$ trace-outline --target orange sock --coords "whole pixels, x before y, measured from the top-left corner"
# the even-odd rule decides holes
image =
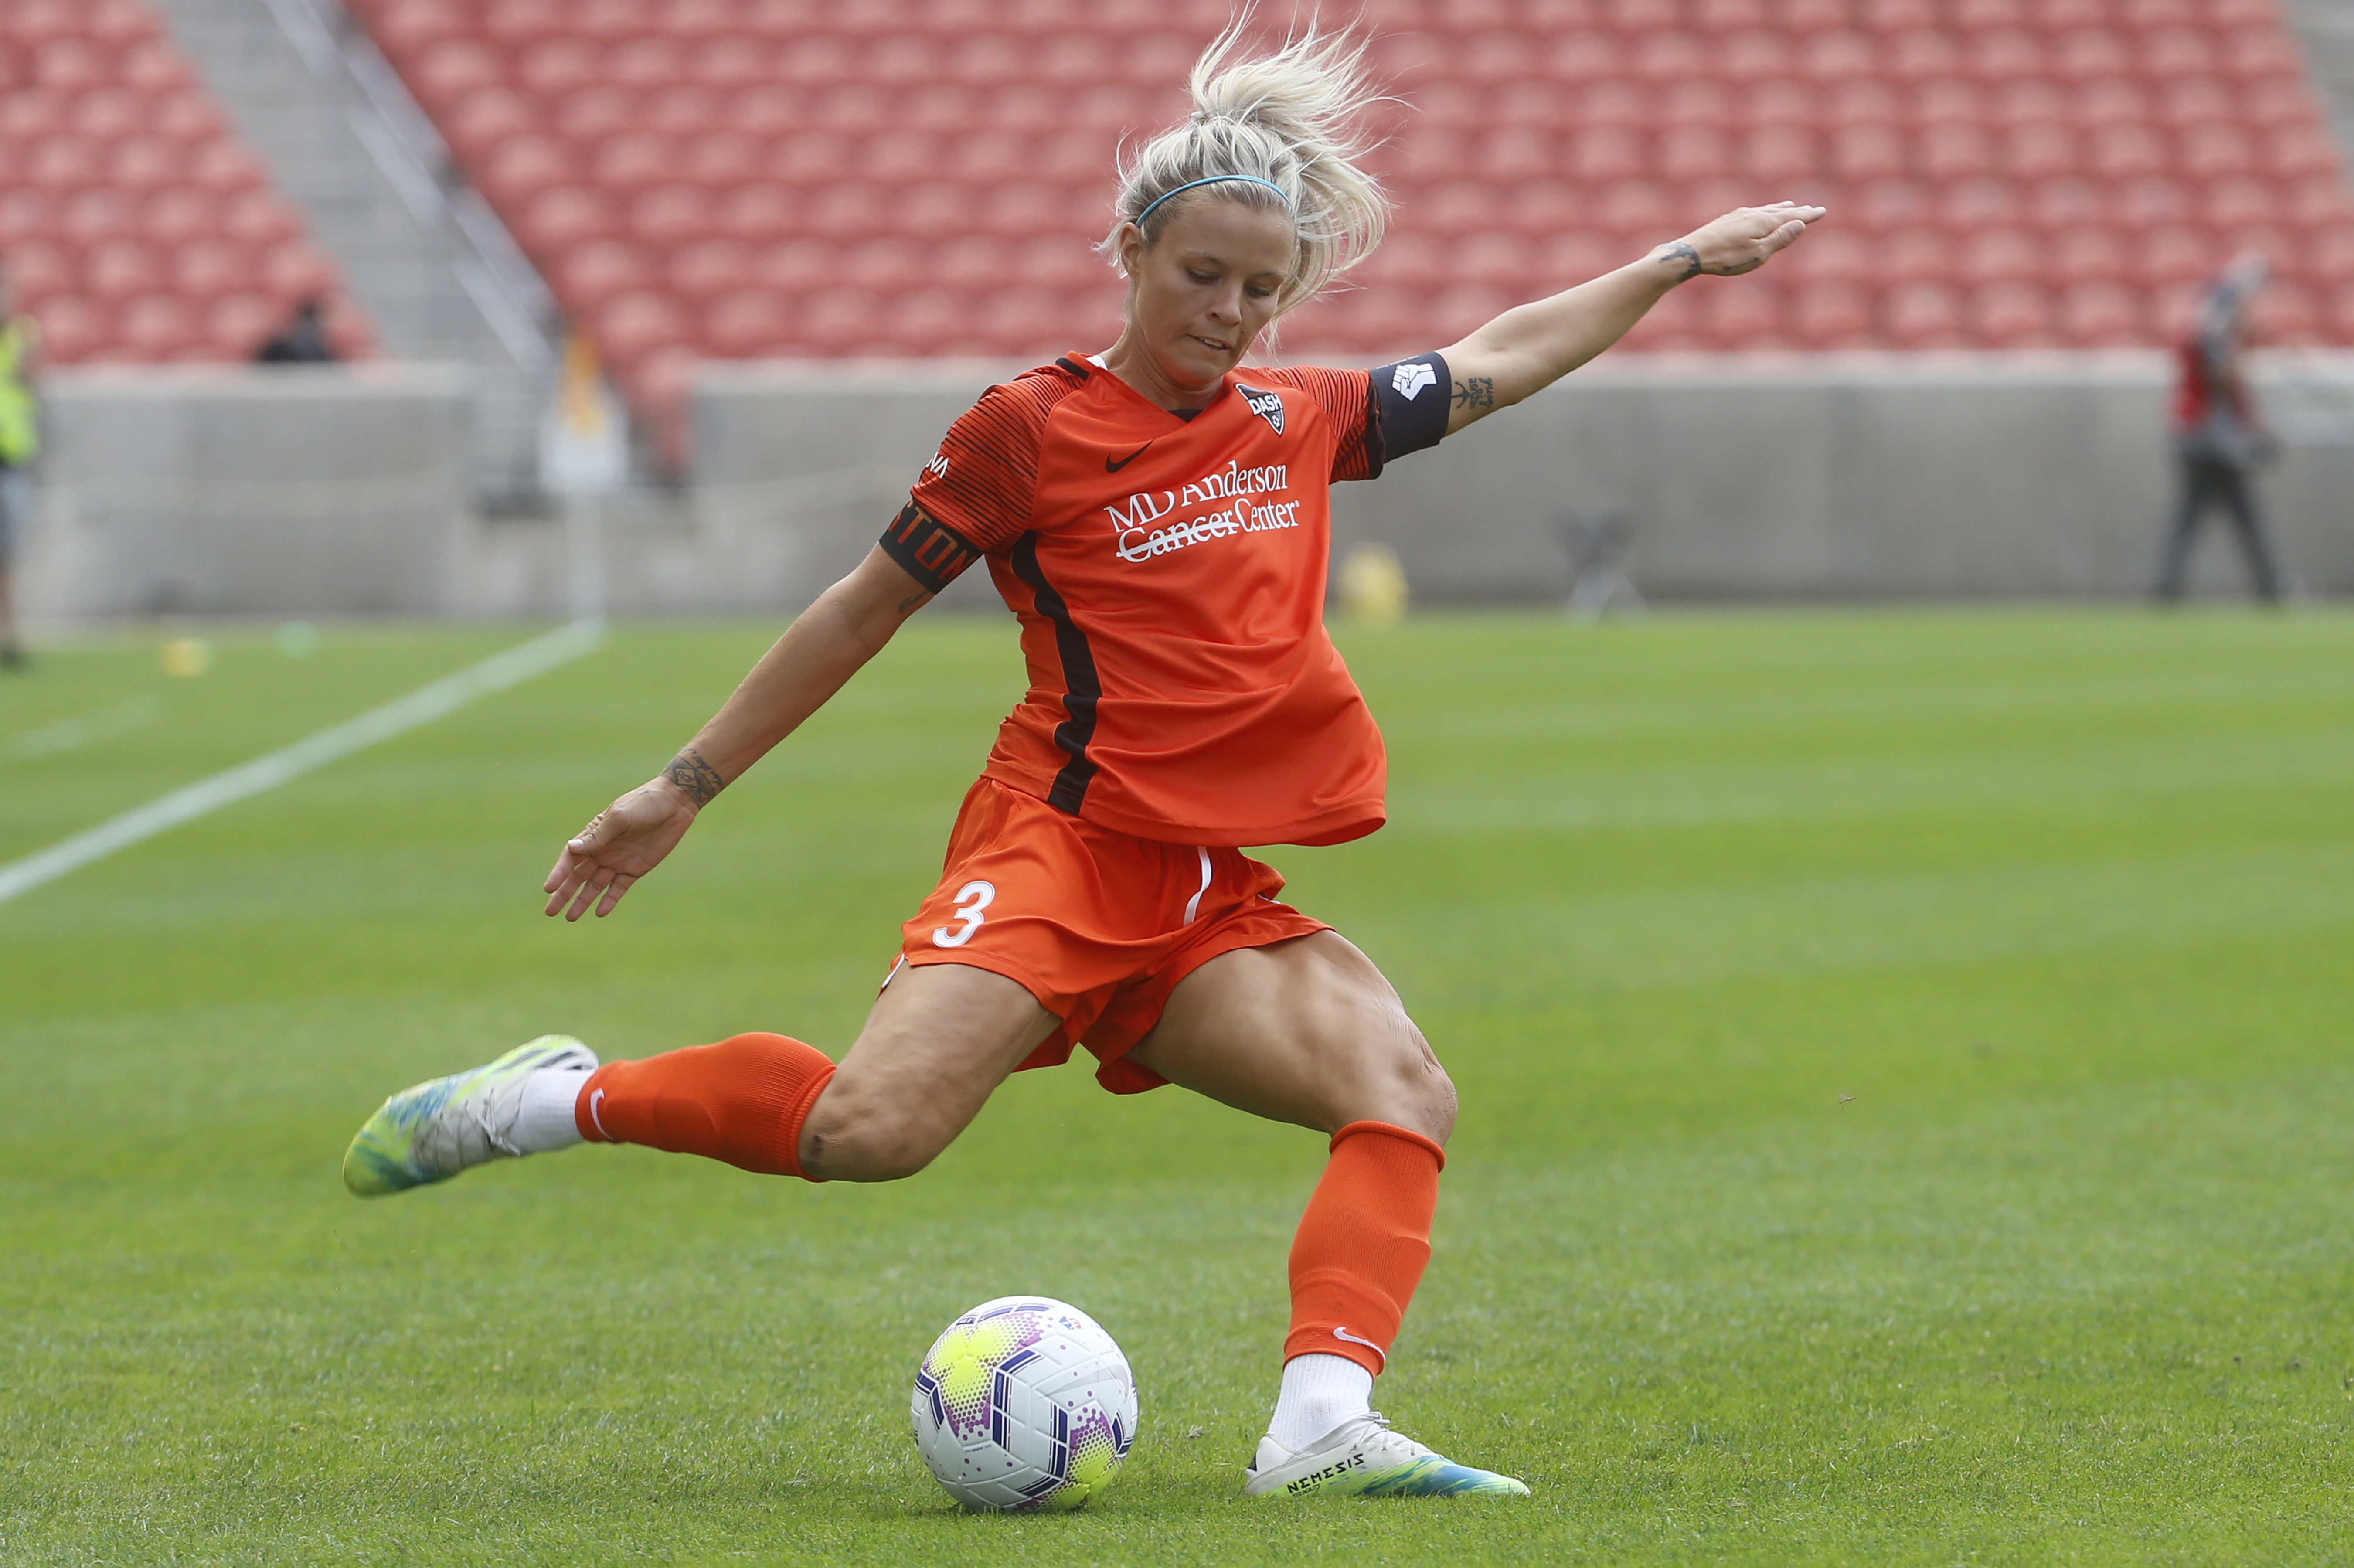
[[[798,1141],[808,1115],[835,1071],[835,1064],[806,1044],[774,1033],[743,1033],[716,1044],[676,1050],[642,1060],[608,1063],[588,1076],[576,1103],[575,1120],[584,1139],[592,1142],[630,1143],[716,1159],[756,1173],[805,1176],[798,1162]]]
[[[1430,1255],[1429,1238],[1444,1152],[1437,1143],[1405,1128],[1372,1120],[1345,1125],[1331,1138],[1330,1163],[1305,1212],[1289,1256],[1293,1309],[1284,1359],[1317,1353],[1344,1356],[1378,1376]]]

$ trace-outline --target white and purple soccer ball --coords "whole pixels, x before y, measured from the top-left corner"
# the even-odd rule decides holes
[[[1113,1338],[1083,1311],[1050,1298],[1008,1297],[983,1303],[958,1318],[932,1346],[917,1372],[912,1402],[913,1434],[925,1462],[947,1490],[967,1507],[990,1510],[1075,1509],[1108,1484],[1133,1443],[1139,1418],[1138,1396],[1129,1366]]]

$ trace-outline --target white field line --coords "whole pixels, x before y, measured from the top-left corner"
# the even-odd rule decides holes
[[[518,683],[590,652],[603,641],[602,624],[592,620],[578,620],[418,689],[401,698],[281,748],[178,789],[19,861],[0,866],[0,905],[69,874],[84,865],[246,798],[269,790],[331,762],[439,719],[485,695]]]

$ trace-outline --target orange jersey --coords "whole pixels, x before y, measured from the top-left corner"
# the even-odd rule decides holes
[[[1386,769],[1382,736],[1322,623],[1330,550],[1329,484],[1377,476],[1386,458],[1431,444],[1444,429],[1450,383],[1437,355],[1374,371],[1256,367],[1231,372],[1207,406],[1189,418],[1157,407],[1102,367],[1068,356],[991,389],[951,429],[882,543],[895,559],[935,592],[980,557],[1021,622],[1030,689],[1002,726],[984,774],[1087,821],[1140,838],[1198,845],[1343,842],[1382,825]]]

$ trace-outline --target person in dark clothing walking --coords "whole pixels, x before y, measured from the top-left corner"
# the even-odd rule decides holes
[[[315,297],[301,302],[287,325],[260,346],[254,356],[257,364],[291,364],[334,363],[340,358],[330,341],[323,320],[323,302]]]
[[[2255,592],[2268,603],[2282,597],[2282,574],[2264,527],[2253,485],[2254,470],[2270,453],[2270,445],[2245,377],[2243,362],[2248,342],[2248,305],[2266,277],[2264,259],[2251,254],[2234,261],[2214,282],[2201,303],[2193,334],[2178,347],[2179,371],[2173,413],[2174,440],[2181,478],[2180,498],[2165,551],[2157,593],[2161,601],[2178,602],[2184,595],[2190,555],[2207,510],[2221,506],[2244,556]]]

